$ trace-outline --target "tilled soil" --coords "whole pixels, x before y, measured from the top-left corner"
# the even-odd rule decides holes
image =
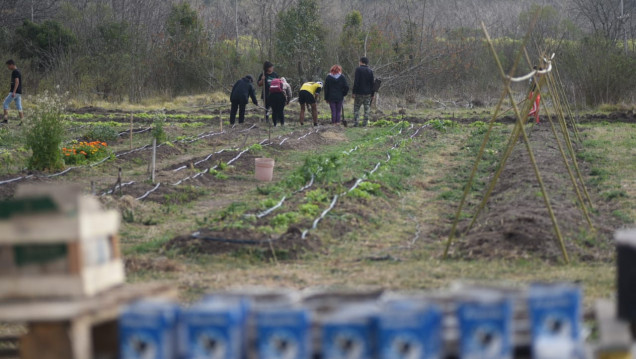
[[[458,257],[467,258],[516,258],[537,257],[550,260],[560,260],[562,253],[526,148],[521,139],[513,151],[488,203],[486,208],[478,218],[475,225],[465,237],[457,239],[453,254]],[[608,214],[612,211],[603,211],[591,217],[597,232],[590,230],[577,201],[577,196],[552,133],[548,124],[543,123],[533,127],[529,133],[530,141],[536,160],[559,226],[564,238],[566,248],[570,256],[585,261],[610,260],[612,256],[611,238],[613,229],[619,227],[612,225],[616,220]],[[460,222],[459,233],[464,233],[470,219]],[[584,164],[580,163],[584,178],[588,170]],[[593,200],[598,198],[597,194],[591,193]]]

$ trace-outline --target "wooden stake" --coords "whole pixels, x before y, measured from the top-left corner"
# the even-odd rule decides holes
[[[156,142],[156,138],[153,138],[153,149],[152,153],[151,172],[151,180],[153,184],[155,183],[155,179],[156,159],[156,147],[157,149]]]
[[[133,119],[134,117],[132,113],[130,116],[130,148],[132,151],[133,147]]]

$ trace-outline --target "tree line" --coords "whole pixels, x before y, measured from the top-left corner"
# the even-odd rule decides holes
[[[341,64],[347,77],[352,75],[360,55],[369,57],[376,74],[383,79],[383,92],[411,102],[421,98],[485,102],[501,90],[496,66],[485,45],[479,24],[483,21],[495,39],[496,47],[506,67],[510,66],[525,34],[537,13],[538,19],[528,45],[530,57],[538,62],[542,55],[556,53],[556,64],[571,101],[591,105],[632,100],[636,89],[635,20],[630,15],[636,7],[636,0],[617,0],[544,0],[539,4],[526,0],[169,0],[0,0],[0,53],[17,60],[24,73],[26,93],[61,88],[76,97],[138,102],[147,97],[184,95],[212,91],[227,91],[235,80],[247,74],[257,75],[264,60],[272,61],[297,89],[303,81],[322,79],[333,64]]]

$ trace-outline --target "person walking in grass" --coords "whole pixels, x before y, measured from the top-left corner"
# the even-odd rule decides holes
[[[354,84],[352,92],[352,96],[354,99],[354,125],[355,127],[359,126],[360,108],[364,106],[363,126],[367,126],[369,114],[374,92],[374,76],[373,72],[369,67],[369,59],[365,57],[362,57],[359,62],[359,67],[356,69],[355,74]]]
[[[346,79],[342,74],[342,67],[338,65],[333,65],[324,83],[324,97],[326,102],[329,103],[331,111],[332,119],[331,123],[335,125],[340,125],[343,111],[344,98],[348,93],[349,89],[349,85]]]
[[[269,112],[271,105],[269,99],[270,85],[273,80],[280,77],[274,70],[274,66],[270,61],[265,61],[263,67],[263,73],[260,74],[258,78],[257,83],[259,87],[263,87],[261,98],[264,100],[264,104],[267,112],[266,118],[269,119]]]
[[[246,75],[245,77],[237,81],[233,87],[230,98],[231,103],[230,122],[231,126],[235,124],[236,115],[238,110],[238,124],[244,124],[245,110],[246,106],[251,98],[253,104],[258,106],[254,88],[252,85],[253,81],[253,77],[250,75]]]
[[[6,64],[8,68],[11,72],[11,76],[10,93],[6,98],[3,105],[4,110],[4,114],[2,123],[7,124],[8,122],[8,112],[11,102],[15,102],[16,108],[18,110],[20,119],[22,121],[24,117],[21,98],[22,92],[22,76],[15,63],[14,60],[8,60]]]
[[[323,83],[319,81],[317,82],[308,82],[303,84],[301,88],[299,93],[300,113],[300,124],[304,126],[305,109],[306,105],[308,108],[309,106],[312,113],[313,125],[318,126],[317,98],[323,87]]]

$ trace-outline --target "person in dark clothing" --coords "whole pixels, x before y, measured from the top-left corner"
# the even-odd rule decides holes
[[[273,125],[276,126],[280,123],[281,126],[284,126],[285,120],[284,115],[284,111],[285,107],[291,100],[292,93],[291,92],[291,86],[287,82],[285,78],[281,78],[279,79],[274,79],[270,84],[270,88],[269,101],[271,105],[272,109],[272,115]]]
[[[349,87],[347,80],[342,74],[342,67],[338,65],[334,65],[331,69],[329,74],[326,79],[324,85],[324,97],[326,102],[330,105],[332,116],[332,124],[340,125],[343,110],[344,98],[348,93]]]
[[[11,102],[15,102],[21,121],[23,120],[24,116],[21,99],[22,91],[22,77],[20,71],[18,70],[14,60],[8,60],[6,64],[8,68],[12,73],[11,75],[10,92],[6,98],[3,104],[4,114],[2,123],[8,123],[8,112]]]
[[[279,78],[279,76],[274,70],[274,66],[270,61],[265,61],[263,67],[264,72],[260,74],[257,81],[259,87],[264,87],[260,97],[264,100],[265,107],[269,114],[269,110],[271,106],[269,99],[269,93],[271,81],[276,78]],[[268,115],[265,117],[269,118]]]
[[[244,122],[245,109],[250,97],[254,105],[258,105],[254,88],[252,85],[253,81],[253,77],[250,75],[246,75],[245,77],[237,81],[233,87],[230,98],[231,103],[230,124],[234,126],[236,115],[238,109],[239,115],[238,121],[240,125]]]
[[[369,67],[369,59],[365,57],[361,57],[359,64],[360,66],[356,69],[355,74],[354,86],[352,91],[354,100],[354,126],[358,126],[358,121],[360,114],[360,107],[364,107],[363,127],[368,125],[368,115],[370,111],[371,103],[374,93],[373,89],[374,87],[374,76],[373,72]]]

